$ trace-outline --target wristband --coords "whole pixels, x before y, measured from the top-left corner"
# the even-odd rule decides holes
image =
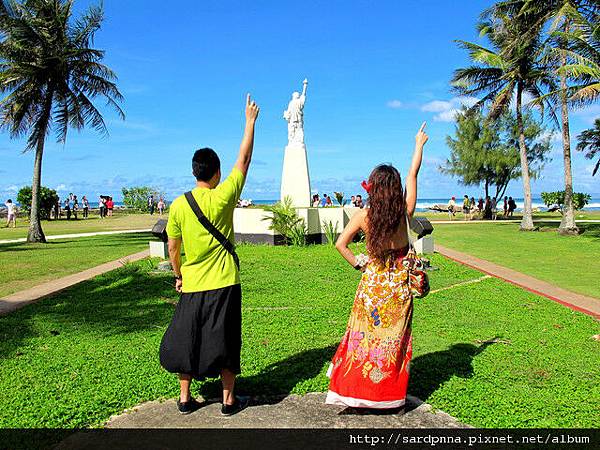
[[[178,280],[182,280],[182,276],[181,274],[179,275],[174,275],[175,279]]]

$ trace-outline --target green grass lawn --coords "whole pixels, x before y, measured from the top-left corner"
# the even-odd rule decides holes
[[[426,217],[432,221],[445,221],[449,220],[448,212],[441,212],[429,211],[427,212],[421,212],[415,213],[421,217]],[[538,212],[533,214],[534,221],[547,220],[560,221],[562,217],[558,212]],[[588,211],[584,210],[576,212],[576,220],[600,220],[600,211]],[[511,217],[507,218],[507,220],[522,220],[522,215],[517,212]],[[457,212],[453,220],[458,221],[462,221],[464,216],[462,212]],[[502,212],[500,212],[499,221],[505,220],[501,216]]]
[[[56,235],[93,232],[134,229],[149,229],[161,218],[167,219],[167,214],[162,216],[145,214],[130,214],[118,211],[114,216],[100,219],[97,214],[90,215],[89,219],[69,220],[64,219],[47,221],[42,221],[42,228],[47,236]],[[19,218],[16,228],[0,228],[0,240],[16,239],[26,237],[28,231],[29,221],[23,218]]]
[[[486,279],[478,283],[453,287],[417,301],[414,319],[414,355],[409,392],[472,425],[487,427],[595,427],[600,422],[600,377],[600,344],[590,338],[600,330],[594,319],[495,279]],[[151,261],[140,261],[76,286],[54,297],[26,307],[0,319],[0,427],[66,427],[101,426],[111,415],[144,401],[177,396],[176,377],[162,370],[158,362],[158,345],[173,313],[176,298],[170,275],[149,275]],[[344,331],[359,276],[331,247],[321,246],[302,248],[240,246],[243,286],[243,338],[241,391],[251,394],[303,393],[327,390],[326,368]],[[432,290],[481,277],[480,273],[437,256],[431,260],[440,270],[432,273]],[[210,396],[218,394],[218,383],[212,380],[194,386],[194,392]]]
[[[561,236],[556,233],[557,223],[541,223],[541,232],[520,232],[518,224],[503,223],[499,222],[463,225],[451,225],[439,224],[435,226],[433,235],[437,243],[519,271],[569,290],[600,298],[600,284],[598,280],[600,276],[600,224],[579,224],[585,232],[578,236]]]
[[[80,238],[52,240],[45,244],[0,244],[0,297],[28,288],[49,280],[68,275],[138,252],[147,248],[151,235],[146,233],[111,235]]]

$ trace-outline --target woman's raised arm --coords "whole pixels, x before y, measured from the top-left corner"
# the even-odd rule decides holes
[[[415,148],[410,169],[406,179],[406,206],[408,215],[412,216],[415,210],[417,197],[417,178],[420,168],[422,160],[422,154],[423,148],[428,139],[427,135],[424,131],[426,124],[424,121],[415,138]]]

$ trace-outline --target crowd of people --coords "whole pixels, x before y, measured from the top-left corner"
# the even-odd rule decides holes
[[[333,207],[334,205],[331,198],[328,194],[324,193],[322,198],[317,194],[312,195],[312,207]],[[361,208],[365,208],[366,204],[361,195],[360,194],[351,196],[350,204],[344,205],[347,206]]]
[[[469,198],[468,194],[463,196],[462,206],[463,220],[472,220],[477,215],[483,219],[490,220],[497,220],[499,210],[497,197],[486,196],[485,200],[481,196],[476,203],[474,196]],[[503,200],[502,217],[507,218],[512,217],[516,207],[516,203],[513,198],[509,196],[505,196]],[[458,209],[456,201],[456,197],[453,196],[449,201],[447,207],[449,217],[450,221],[454,218]]]

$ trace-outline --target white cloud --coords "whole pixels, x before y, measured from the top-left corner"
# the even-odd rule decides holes
[[[400,100],[394,99],[389,101],[386,104],[386,106],[393,109],[397,109],[402,107],[403,105],[403,104]]]
[[[478,100],[476,97],[455,97],[447,101],[443,100],[435,100],[422,105],[420,109],[425,112],[437,113],[434,117],[434,121],[441,122],[450,122],[454,121],[457,113],[463,106],[470,107],[474,105]]]

